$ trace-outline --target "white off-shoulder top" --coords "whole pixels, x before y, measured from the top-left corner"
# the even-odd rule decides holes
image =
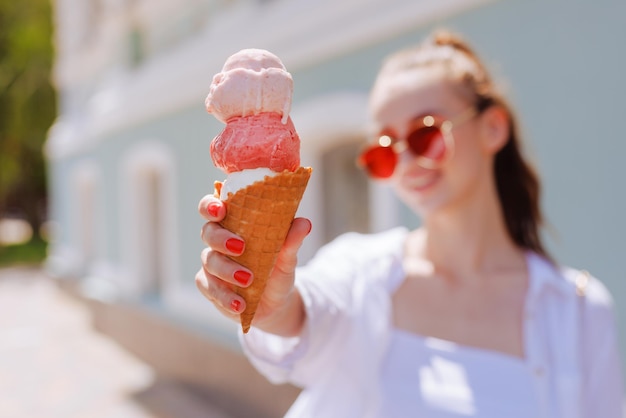
[[[578,296],[575,283],[581,272],[555,266],[535,253],[527,253],[529,281],[524,314],[524,358],[520,359],[411,334],[396,329],[392,321],[391,295],[404,276],[402,265],[402,247],[408,231],[402,227],[373,235],[346,234],[323,248],[311,262],[297,271],[296,284],[305,305],[307,320],[302,334],[296,338],[283,338],[254,329],[240,337],[244,351],[254,366],[272,382],[294,384],[304,389],[286,416],[290,418],[397,418],[404,417],[427,418],[475,417],[484,418],[520,417],[547,418],[624,418],[623,384],[611,295],[599,281],[590,277],[585,297]]]

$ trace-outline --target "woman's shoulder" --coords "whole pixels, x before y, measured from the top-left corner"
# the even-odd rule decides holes
[[[562,264],[557,264],[539,255],[532,253],[530,257],[531,297],[537,297],[551,305],[555,304],[566,309],[573,304],[580,306],[581,318],[585,328],[596,327],[599,333],[613,328],[615,321],[614,303],[613,298],[609,290],[602,281],[587,271]],[[543,292],[548,288],[549,292]]]
[[[538,254],[532,253],[529,255],[530,265],[530,272],[536,287],[538,288],[545,285],[551,286],[559,290],[559,293],[571,297],[582,298],[586,304],[593,306],[613,308],[613,299],[611,293],[602,281],[587,271],[588,270],[574,268],[570,266],[553,262]]]
[[[573,287],[575,292],[578,297],[582,297],[586,305],[600,307],[612,308],[614,303],[612,295],[604,283],[599,279],[586,270],[573,268],[568,266],[561,266],[560,271],[569,286]]]

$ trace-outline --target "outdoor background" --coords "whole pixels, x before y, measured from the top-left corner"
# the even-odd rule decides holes
[[[353,163],[357,151],[367,137],[367,94],[383,57],[398,48],[416,44],[434,28],[445,27],[466,36],[503,86],[519,114],[529,154],[536,163],[543,180],[543,207],[549,224],[545,235],[551,252],[564,264],[588,270],[606,284],[615,300],[622,352],[626,360],[626,278],[624,273],[626,214],[626,144],[621,123],[626,109],[626,2],[620,0],[237,0],[0,0],[0,417],[207,417],[281,416],[297,393],[296,388],[271,386],[248,365],[237,344],[236,325],[224,320],[198,293],[193,282],[202,247],[197,202],[224,175],[212,166],[208,152],[210,140],[223,126],[203,109],[211,79],[230,54],[247,47],[265,48],[279,55],[294,77],[295,89],[292,117],[302,140],[302,161],[315,169],[299,213],[312,219],[314,228],[302,250],[301,261],[306,262],[320,246],[345,231],[373,232],[399,225],[415,226],[419,223],[383,184],[369,182]]]

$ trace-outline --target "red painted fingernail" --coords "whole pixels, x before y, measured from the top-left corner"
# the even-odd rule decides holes
[[[217,217],[219,212],[220,206],[218,203],[212,202],[214,203],[209,203],[207,207],[207,213],[212,217]]]
[[[310,220],[308,223],[309,225],[307,233],[307,235],[311,232],[312,228],[312,224]]]
[[[242,253],[242,252],[244,248],[244,243],[241,239],[231,238],[226,241],[225,245],[228,250],[232,252],[237,254]]]
[[[230,306],[231,310],[237,313],[240,311],[241,307],[241,301],[234,299],[233,301],[232,299]]]
[[[241,270],[239,270],[234,273],[234,277],[236,281],[240,283],[242,285],[247,285],[251,277],[251,273]]]

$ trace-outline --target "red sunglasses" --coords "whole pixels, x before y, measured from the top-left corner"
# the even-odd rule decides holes
[[[412,122],[409,132],[404,140],[385,134],[381,135],[375,143],[367,147],[360,155],[357,160],[358,165],[365,169],[371,177],[382,179],[392,176],[398,161],[398,155],[408,149],[416,158],[418,164],[425,168],[433,169],[441,165],[443,161],[452,156],[454,151],[454,139],[451,132],[453,127],[465,122],[477,115],[476,107],[472,106],[453,119],[446,120],[430,115],[419,117]]]

